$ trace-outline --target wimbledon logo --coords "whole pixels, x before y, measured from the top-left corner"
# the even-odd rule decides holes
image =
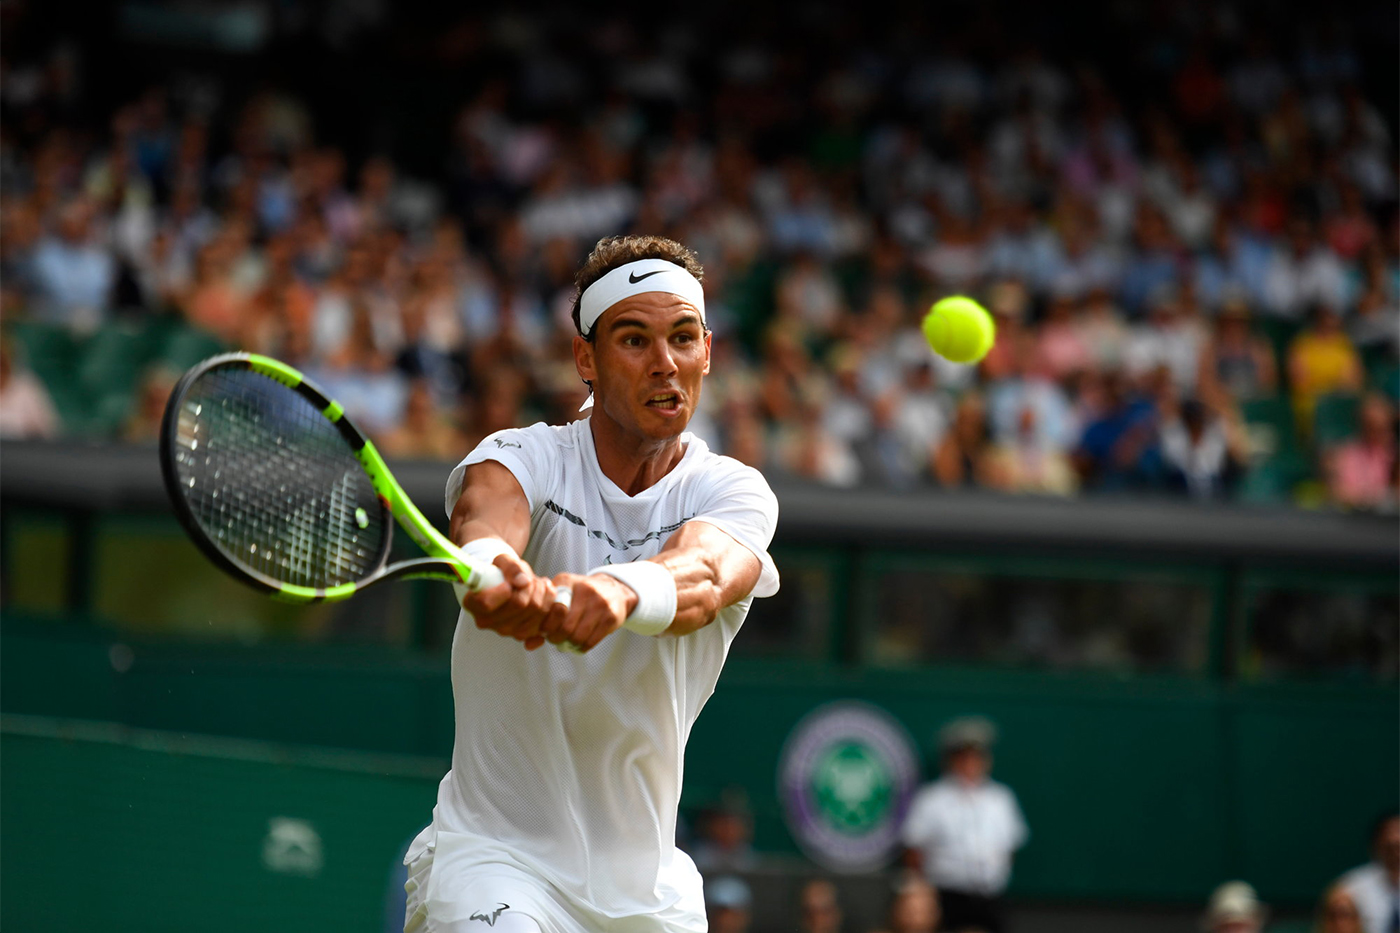
[[[918,777],[913,743],[899,723],[878,707],[858,701],[840,701],[819,707],[798,723],[787,740],[779,765],[779,790],[788,826],[804,853],[823,866],[836,871],[865,871],[882,866],[894,853],[899,837],[899,830]]]

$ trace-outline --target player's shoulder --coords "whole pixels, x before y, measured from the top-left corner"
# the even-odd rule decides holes
[[[484,438],[478,445],[478,450],[514,450],[537,452],[568,449],[577,446],[577,422],[561,425],[550,425],[544,422],[537,422],[531,425],[500,430]]]
[[[699,438],[691,438],[690,443],[699,445],[691,471],[692,475],[699,476],[712,485],[761,489],[771,497],[771,489],[766,479],[760,471],[736,459],[712,450]]]

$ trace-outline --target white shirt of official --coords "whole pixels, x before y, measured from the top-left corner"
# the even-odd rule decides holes
[[[1400,909],[1400,889],[1392,885],[1383,867],[1374,861],[1349,871],[1338,882],[1351,896],[1357,907],[1365,933],[1394,933],[1397,913]]]
[[[902,830],[903,844],[922,853],[924,874],[936,888],[989,897],[1001,894],[1010,879],[1012,856],[1028,839],[1028,830],[1014,794],[1008,787],[990,779],[971,787],[953,778],[944,778],[922,788],[914,798]]]
[[[490,460],[504,464],[519,481],[531,509],[530,541],[522,556],[543,577],[656,556],[671,534],[691,519],[712,523],[755,552],[763,568],[752,594],[722,611],[711,625],[684,637],[648,637],[620,629],[585,655],[564,653],[549,645],[528,653],[518,641],[477,629],[463,612],[453,639],[451,666],[456,722],[452,768],[441,783],[433,821],[409,850],[409,863],[446,832],[468,865],[508,864],[543,880],[579,907],[602,917],[651,916],[682,903],[702,905],[701,879],[689,857],[674,845],[685,745],[694,722],[714,688],[729,649],[755,597],[777,592],[779,577],[767,550],[776,526],[777,501],[760,473],[734,460],[713,453],[693,434],[680,435],[687,448],[680,462],[653,486],[631,497],[601,472],[589,420],[554,427],[543,424],[498,432],[485,439],[449,476],[445,503],[449,513],[459,498],[466,466]]]

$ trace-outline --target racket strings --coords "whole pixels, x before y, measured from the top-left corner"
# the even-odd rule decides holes
[[[364,578],[377,568],[382,546],[391,530],[369,479],[338,429],[298,392],[249,369],[214,369],[200,377],[184,396],[179,413],[175,459],[182,492],[192,515],[210,540],[232,560],[279,582],[323,589]]]

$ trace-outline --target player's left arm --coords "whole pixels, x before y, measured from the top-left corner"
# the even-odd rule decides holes
[[[638,562],[656,565],[674,581],[676,601],[675,616],[662,634],[677,636],[690,634],[713,622],[721,610],[745,598],[759,582],[763,566],[754,552],[721,529],[703,520],[692,520],[673,533],[657,556]],[[553,579],[556,586],[569,586],[572,590],[572,605],[566,616],[547,626],[546,637],[556,643],[567,641],[586,651],[622,626],[640,603],[638,593],[626,583],[602,572],[588,575],[560,574]]]
[[[753,591],[759,580],[762,570],[761,562],[753,551],[716,526],[701,520],[693,520],[684,525],[672,535],[660,553],[649,560],[663,566],[675,580],[677,599],[676,619],[666,631],[667,635],[687,635],[712,623],[721,610],[740,601]]]

